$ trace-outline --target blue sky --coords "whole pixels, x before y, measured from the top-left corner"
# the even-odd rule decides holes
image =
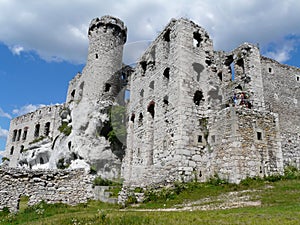
[[[113,1],[95,0],[0,0],[0,150],[4,150],[10,119],[43,106],[64,102],[69,81],[83,68],[86,59],[88,46],[87,31],[89,23],[93,18],[109,14],[118,17],[123,20],[128,28],[128,37],[124,59],[126,63],[133,63],[147,45],[172,18],[186,17],[196,22],[207,30],[214,42],[215,49],[229,51],[235,48],[244,42],[258,43],[262,54],[277,60],[283,63],[300,67],[300,31],[299,27],[300,15],[300,0],[214,0],[179,0],[175,1],[153,0],[117,0]]]

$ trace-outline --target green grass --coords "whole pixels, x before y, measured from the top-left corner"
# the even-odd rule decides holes
[[[44,203],[24,209],[24,202],[29,201],[25,198],[21,200],[20,205],[22,208],[18,214],[10,214],[7,212],[0,212],[0,224],[54,224],[58,225],[71,224],[125,224],[123,225],[138,224],[142,225],[149,224],[170,224],[174,225],[209,224],[296,224],[300,224],[300,179],[279,179],[273,182],[264,180],[249,179],[240,185],[226,184],[197,183],[193,182],[185,184],[179,184],[171,191],[164,189],[162,194],[157,194],[156,199],[149,201],[138,206],[130,206],[124,209],[120,209],[118,205],[107,204],[96,201],[91,201],[86,204],[82,204],[75,206],[68,206],[61,204],[48,205]],[[197,205],[200,205],[221,203],[225,200],[219,196],[226,196],[233,192],[238,193],[237,196],[244,196],[248,195],[251,200],[257,200],[261,201],[261,205],[256,207],[249,207],[230,209],[220,209],[203,211],[199,210],[167,212],[155,210],[158,208],[181,208],[180,204],[185,204],[205,199],[207,200]],[[137,211],[139,210],[150,210],[148,211]]]

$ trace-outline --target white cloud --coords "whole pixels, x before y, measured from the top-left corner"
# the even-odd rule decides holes
[[[2,129],[0,126],[0,139],[6,139],[9,131],[5,129]]]
[[[10,49],[14,55],[20,55],[22,51],[23,53],[24,49],[22,46],[16,45],[17,46],[10,47]]]
[[[11,115],[5,112],[0,108],[0,117],[4,117],[10,119],[12,118]]]
[[[271,42],[277,41],[290,34],[300,35],[298,23],[300,19],[300,1],[296,0],[283,1],[271,0],[253,0],[249,1],[231,0],[214,0],[190,1],[180,0],[171,2],[166,0],[117,0],[113,1],[95,0],[75,0],[71,2],[66,0],[55,1],[51,0],[38,1],[34,0],[25,1],[0,1],[0,41],[11,47],[12,52],[19,54],[23,51],[36,51],[43,59],[56,61],[65,60],[76,63],[85,63],[88,43],[87,34],[87,29],[91,19],[109,14],[118,17],[124,21],[128,28],[128,43],[144,40],[154,39],[157,34],[168,22],[172,18],[187,17],[207,29],[214,41],[216,49],[230,50],[245,42],[259,43],[263,50]],[[276,53],[280,48],[272,50]],[[287,56],[282,55],[283,59]]]
[[[12,113],[18,116],[20,116],[26,114],[30,112],[33,112],[40,108],[44,107],[47,105],[40,104],[36,105],[30,104],[23,106],[19,109],[14,109]]]

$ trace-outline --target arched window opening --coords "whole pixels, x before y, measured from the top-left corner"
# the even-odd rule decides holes
[[[169,71],[170,73],[170,68],[168,67],[164,70],[163,74],[166,79],[169,79],[169,74],[170,76]]]
[[[149,85],[149,86],[153,91],[154,89],[154,81],[151,81]]]
[[[28,127],[25,127],[23,133],[22,140],[26,140],[28,131]]]
[[[40,164],[44,164],[44,160],[41,156],[40,159]]]
[[[141,60],[140,65],[142,69],[142,76],[144,76],[147,69],[147,62],[146,61],[142,61]]]
[[[133,112],[130,119],[131,122],[132,120],[133,124],[135,119],[135,114]]]
[[[49,136],[50,130],[50,122],[47,122],[45,125],[44,131],[44,135],[47,136]]]
[[[140,92],[140,96],[143,97],[144,97],[144,90],[143,88]]]
[[[19,131],[15,130],[14,129],[13,134],[12,142],[16,141],[17,133]]]
[[[18,131],[17,137],[17,141],[20,141],[21,135],[22,130],[20,128]]]
[[[98,58],[98,54],[96,52],[95,57],[97,60]]]
[[[13,155],[14,151],[14,146],[12,146],[10,150],[10,155]]]
[[[35,139],[37,137],[39,137],[40,125],[41,124],[36,124],[35,129],[34,135]]]
[[[203,93],[200,91],[196,91],[193,98],[194,103],[198,106],[200,105],[200,103],[203,99]]]
[[[153,101],[151,101],[148,106],[147,109],[147,113],[148,111],[151,115],[153,119],[155,115],[155,102]]]

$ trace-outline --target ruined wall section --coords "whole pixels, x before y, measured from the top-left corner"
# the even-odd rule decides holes
[[[14,167],[18,166],[18,161],[20,157],[20,153],[24,153],[34,147],[37,143],[37,141],[52,142],[57,135],[59,135],[58,127],[61,125],[60,113],[64,106],[62,105],[54,105],[41,108],[34,112],[29,113],[18,117],[11,120],[9,134],[7,140],[6,148],[5,157],[9,159],[9,166]],[[41,162],[45,163],[49,160],[49,156],[41,156],[42,158]]]
[[[209,143],[211,155],[211,161],[210,174],[216,173],[224,179],[234,183],[238,183],[247,177],[260,176],[262,177],[283,172],[283,165],[280,138],[278,119],[278,115],[273,113],[254,110],[243,107],[229,107],[219,112],[209,120]]]
[[[92,188],[92,181],[91,176],[85,174],[84,170],[55,170],[57,171],[49,170],[28,170],[12,168],[1,168],[0,169],[0,190],[1,188],[0,197],[0,210],[7,206],[11,212],[16,212],[19,207],[20,196],[28,196],[29,200],[28,205],[33,205],[43,201],[50,204],[57,203],[63,203],[71,205],[75,205],[81,203],[85,203],[90,199],[94,199],[94,194]]]
[[[134,72],[131,77],[131,81],[130,85],[131,89],[130,93],[131,97],[129,104],[129,120],[127,134],[127,148],[125,158],[123,162],[123,175],[125,179],[125,183],[129,183],[137,185],[146,185],[152,180],[153,182],[162,180],[166,173],[169,173],[168,168],[172,168],[176,165],[175,152],[175,146],[180,138],[180,132],[177,128],[181,125],[178,120],[179,114],[176,108],[178,101],[179,86],[178,81],[178,68],[176,64],[177,57],[174,52],[177,46],[176,38],[177,32],[175,28],[175,20],[172,20],[170,23],[151,45],[146,51],[139,61]]]
[[[284,165],[293,165],[300,168],[300,124],[299,126],[300,116],[300,69],[294,67],[281,64],[271,59],[261,56],[265,100],[267,103],[267,109],[268,109],[279,114],[279,121],[281,134],[282,148],[284,161]]]
[[[77,73],[76,75],[69,83],[66,99],[66,103],[70,104],[71,102],[76,101],[74,102],[79,102],[81,100],[82,96],[83,89],[84,83],[80,83],[81,79],[81,73]]]

